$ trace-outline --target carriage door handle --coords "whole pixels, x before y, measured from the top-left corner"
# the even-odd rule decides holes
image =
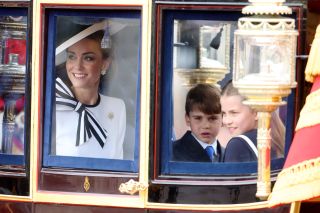
[[[141,182],[134,181],[133,179],[130,179],[128,182],[120,184],[119,189],[120,192],[122,193],[126,193],[132,195],[139,191],[143,191],[147,189],[148,185]]]

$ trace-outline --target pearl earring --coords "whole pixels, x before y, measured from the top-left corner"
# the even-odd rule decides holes
[[[101,75],[105,75],[107,71],[106,69],[102,69],[101,71]]]

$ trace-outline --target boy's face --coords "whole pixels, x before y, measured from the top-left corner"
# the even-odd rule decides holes
[[[237,95],[233,95],[235,96],[221,96],[222,118],[223,124],[228,128],[232,136],[236,136],[244,133],[253,129],[257,128],[257,113],[254,111],[248,106],[243,104],[241,96]]]
[[[190,111],[189,115],[185,115],[186,123],[190,128],[192,132],[197,138],[203,142],[210,144],[213,143],[218,133],[222,123],[222,119],[221,114],[214,114],[208,115],[197,109],[192,109],[194,110]]]

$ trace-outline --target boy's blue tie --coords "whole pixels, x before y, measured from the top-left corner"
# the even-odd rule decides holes
[[[211,146],[207,146],[205,149],[211,161],[213,161],[214,156],[215,152],[213,147]]]

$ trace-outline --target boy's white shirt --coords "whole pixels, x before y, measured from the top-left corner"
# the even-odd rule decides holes
[[[203,148],[204,149],[206,149],[207,146],[212,146],[214,149],[216,153],[217,147],[217,139],[215,138],[211,144],[206,143],[200,140],[191,132],[191,134],[198,142]]]

